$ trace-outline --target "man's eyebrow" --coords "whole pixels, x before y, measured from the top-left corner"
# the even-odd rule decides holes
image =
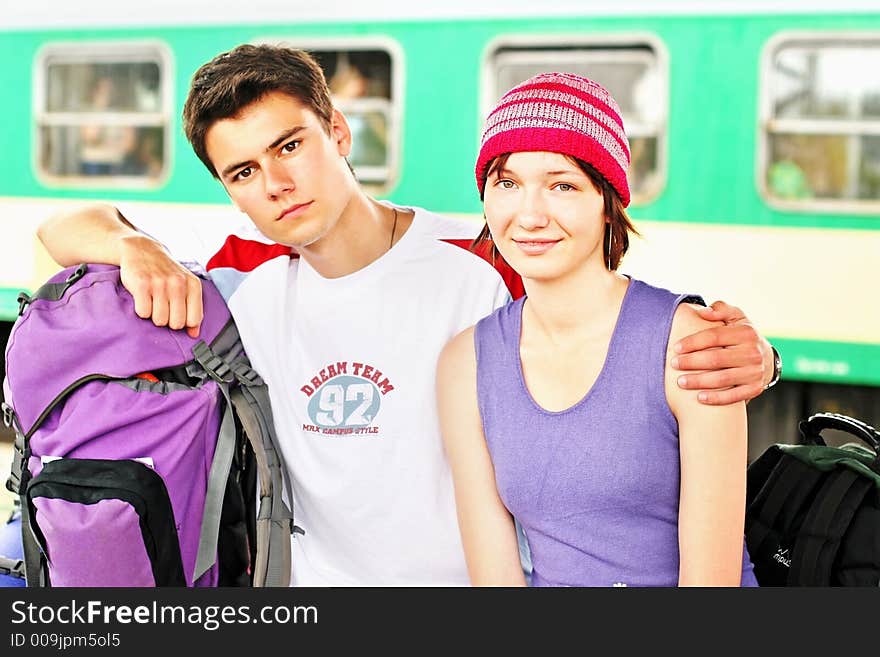
[[[285,130],[277,136],[275,140],[266,147],[265,152],[267,152],[275,148],[283,142],[306,128],[303,126],[295,126],[286,130]],[[224,168],[221,173],[221,177],[226,177],[234,171],[249,164],[250,160],[246,160],[232,164]]]
[[[306,128],[303,126],[296,126],[284,131],[264,150],[268,151],[273,149],[289,138],[293,136]]]

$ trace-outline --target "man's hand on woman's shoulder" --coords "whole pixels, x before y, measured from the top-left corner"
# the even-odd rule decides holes
[[[681,388],[701,390],[698,396],[700,402],[713,405],[724,405],[749,400],[760,395],[773,377],[774,359],[771,345],[756,330],[741,309],[721,301],[716,301],[709,307],[695,307],[698,314],[705,320],[724,323],[688,336],[678,341],[673,347],[676,354],[671,363],[677,370],[701,370],[697,373],[686,373],[679,377],[678,381]]]

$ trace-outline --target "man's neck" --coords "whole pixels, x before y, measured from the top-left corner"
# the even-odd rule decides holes
[[[324,278],[339,278],[356,272],[376,261],[388,252],[393,244],[397,242],[413,222],[413,213],[407,210],[393,209],[380,203],[360,191],[353,196],[330,231],[315,243],[296,249],[300,256]]]

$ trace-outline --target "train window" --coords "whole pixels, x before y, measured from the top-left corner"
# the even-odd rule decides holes
[[[666,168],[665,145],[667,125],[668,87],[665,49],[658,40],[650,36],[626,37],[557,38],[552,41],[519,40],[513,37],[504,38],[490,47],[484,70],[483,93],[483,112],[484,116],[506,90],[539,72],[556,71],[578,74],[594,80],[605,86],[619,103],[631,148],[631,162],[629,173],[633,204],[646,204],[655,199],[663,188]]]
[[[399,52],[397,45],[387,40],[359,39],[306,41],[282,38],[278,39],[260,39],[261,43],[281,44],[307,50],[320,64],[325,74],[334,104],[346,117],[352,132],[352,150],[348,159],[359,181],[373,193],[386,192],[397,178],[401,102]]]
[[[41,51],[35,70],[36,143],[35,154],[37,171],[46,184],[60,186],[112,187],[117,188],[153,186],[163,181],[168,169],[172,105],[168,57],[164,49],[156,44],[132,43],[52,44]]]
[[[773,40],[765,50],[761,107],[763,134],[759,179],[765,196],[773,203],[787,208],[831,211],[876,212],[880,198],[880,79],[864,72],[880,70],[880,34],[869,36],[862,34],[784,35]]]

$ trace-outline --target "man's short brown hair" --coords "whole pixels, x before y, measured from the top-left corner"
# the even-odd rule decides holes
[[[207,131],[217,121],[238,116],[245,108],[272,92],[280,92],[293,97],[314,113],[329,134],[332,121],[333,106],[323,71],[316,61],[305,51],[280,46],[244,44],[219,55],[198,69],[192,79],[189,93],[183,109],[183,124],[186,135],[196,154],[215,178],[220,178],[206,151],[205,140]]]

